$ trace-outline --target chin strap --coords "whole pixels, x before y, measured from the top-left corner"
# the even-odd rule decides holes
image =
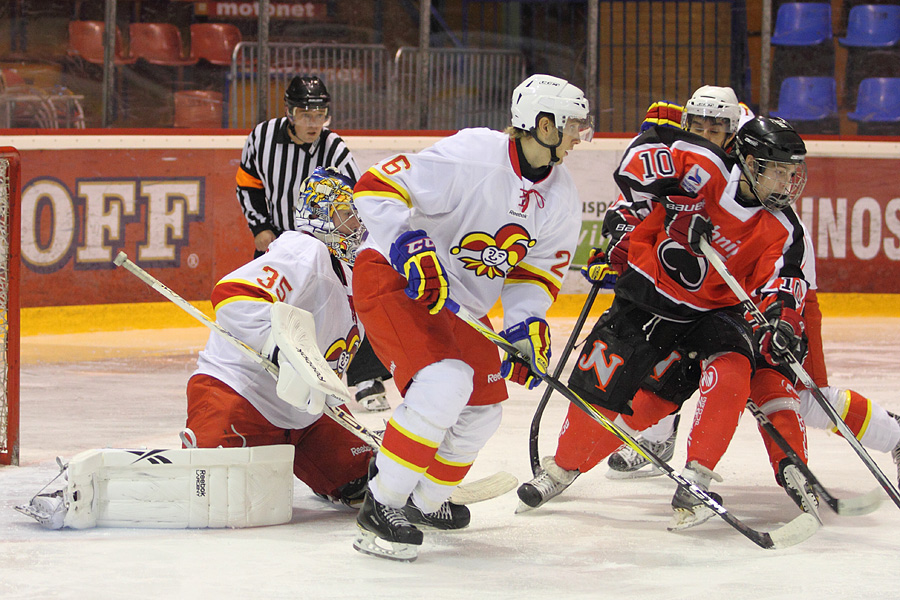
[[[555,151],[561,144],[563,140],[562,132],[557,129],[558,133],[558,141],[554,144],[548,144],[540,140],[537,129],[537,125],[530,130],[530,132],[533,138],[538,144],[550,150],[550,166],[554,165],[560,162],[560,159]]]

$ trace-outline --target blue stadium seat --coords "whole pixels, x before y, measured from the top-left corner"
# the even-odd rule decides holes
[[[847,37],[839,38],[839,44],[850,47],[883,48],[894,46],[900,41],[900,5],[858,5],[851,8],[848,19]]]
[[[778,46],[811,46],[829,42],[832,38],[831,7],[830,3],[808,2],[793,2],[783,4],[779,7],[776,17],[775,29],[771,39],[771,44]]]
[[[790,121],[811,121],[831,118],[837,116],[837,99],[836,82],[833,77],[807,77],[800,76],[786,78],[781,85],[777,109],[772,114]]]
[[[856,110],[847,114],[850,120],[867,123],[895,123],[900,122],[900,78],[868,78],[861,81],[858,92]]]

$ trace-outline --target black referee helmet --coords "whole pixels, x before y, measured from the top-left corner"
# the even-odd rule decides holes
[[[301,75],[293,78],[285,92],[284,99],[288,111],[292,112],[294,108],[301,108],[305,110],[320,108],[328,108],[331,97],[321,79],[317,76]]]

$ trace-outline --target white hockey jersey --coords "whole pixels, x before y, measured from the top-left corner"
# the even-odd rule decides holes
[[[377,250],[389,260],[391,245],[403,232],[422,229],[434,240],[438,257],[447,273],[450,297],[478,317],[485,315],[502,295],[505,328],[532,316],[543,318],[559,292],[565,274],[572,259],[580,229],[581,209],[573,179],[564,165],[555,165],[544,179],[534,183],[522,177],[514,141],[501,132],[480,128],[463,130],[418,153],[393,156],[368,169],[354,189],[355,203],[369,234],[363,247]]]
[[[309,234],[290,231],[284,233],[275,240],[264,255],[230,273],[216,284],[211,299],[218,323],[248,345],[261,352],[271,332],[270,307],[278,300],[308,311],[313,314],[318,347],[337,374],[342,375],[359,346],[363,333],[362,325],[358,324],[352,302],[352,270],[343,262],[333,259],[326,246]],[[218,333],[212,332],[204,350],[200,352],[196,371],[216,378],[227,384],[249,401],[272,425],[289,429],[305,428],[322,415],[310,415],[283,401],[276,395],[276,380],[261,366],[251,360]]]

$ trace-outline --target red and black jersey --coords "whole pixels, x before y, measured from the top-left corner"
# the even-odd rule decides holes
[[[777,293],[801,310],[807,287],[801,268],[807,258],[800,221],[792,210],[773,213],[761,206],[748,206],[736,198],[741,172],[735,160],[699,136],[675,129],[655,127],[634,139],[614,176],[624,198],[609,210],[626,210],[635,205],[650,203],[651,211],[630,233],[629,268],[620,278],[615,292],[660,317],[678,321],[692,320],[711,310],[737,305],[739,301],[705,259],[696,257],[667,235],[664,227],[665,211],[657,199],[667,195],[695,195],[698,202],[705,202],[705,209],[714,229],[710,243],[723,258],[731,273],[751,296],[759,298]]]

